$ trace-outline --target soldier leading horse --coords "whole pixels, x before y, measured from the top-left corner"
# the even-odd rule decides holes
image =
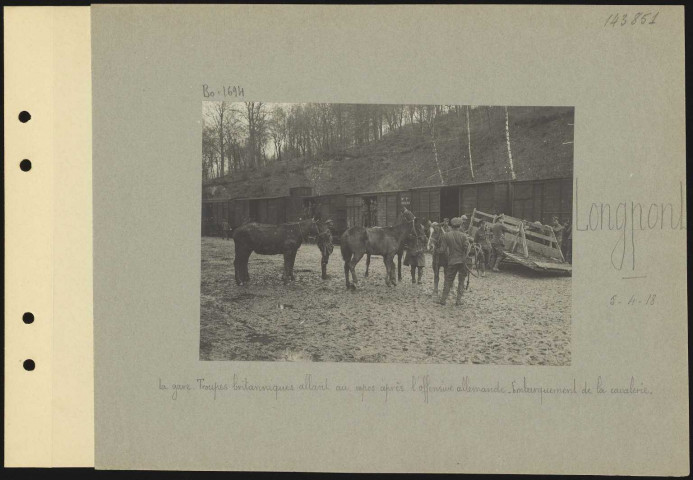
[[[293,270],[296,253],[303,242],[310,236],[320,236],[329,231],[327,223],[313,219],[308,219],[302,221],[277,225],[256,223],[254,222],[245,224],[235,230],[233,236],[235,244],[235,256],[234,263],[236,284],[243,285],[249,281],[248,262],[250,255],[254,252],[264,255],[275,255],[282,254],[284,258],[284,268],[282,278],[285,284],[291,280],[295,280]]]

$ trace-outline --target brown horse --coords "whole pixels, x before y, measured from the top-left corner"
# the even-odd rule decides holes
[[[386,269],[386,286],[396,285],[394,262],[394,255],[401,250],[407,237],[416,233],[415,220],[390,227],[372,227],[368,228],[357,226],[347,229],[341,237],[340,246],[343,259],[346,284],[346,288],[355,290],[355,286],[358,282],[355,271],[355,267],[364,254],[379,255],[383,257]],[[353,279],[353,285],[349,280],[350,271]]]
[[[405,239],[405,242],[401,249],[397,251],[397,279],[400,283],[402,279],[401,269],[402,265],[402,258],[407,247],[407,242]],[[427,219],[420,224],[420,228],[423,228],[423,235],[424,233],[427,239],[430,235],[430,228],[432,224],[430,220]],[[366,270],[364,276],[367,277],[369,276],[369,269],[371,257],[371,253],[366,253]],[[377,227],[371,227],[374,228],[379,228]]]
[[[247,223],[237,228],[233,235],[235,246],[235,256],[234,263],[236,284],[243,285],[249,281],[248,262],[250,255],[254,252],[264,255],[275,255],[282,254],[284,258],[284,269],[282,277],[285,284],[294,279],[293,268],[296,254],[300,246],[308,237],[324,235],[329,230],[326,223],[313,219],[308,219],[302,221],[277,225],[256,223]]]

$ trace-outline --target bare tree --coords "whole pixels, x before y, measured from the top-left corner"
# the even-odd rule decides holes
[[[226,172],[225,165],[225,157],[226,153],[225,146],[226,131],[228,127],[229,117],[229,105],[225,102],[211,102],[207,104],[211,107],[207,109],[207,116],[208,124],[213,130],[218,142],[217,149],[219,156],[219,176],[223,176]]]
[[[255,167],[261,166],[264,162],[264,146],[267,139],[267,126],[266,121],[267,113],[262,102],[245,102],[245,107],[243,114],[246,121],[247,137],[247,141],[246,145],[249,164]]]
[[[281,162],[282,158],[282,149],[286,140],[287,134],[287,114],[281,106],[275,106],[270,113],[270,118],[268,121],[268,127],[270,136],[272,139],[274,147],[276,160]]]

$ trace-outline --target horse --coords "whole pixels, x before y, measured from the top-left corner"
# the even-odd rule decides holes
[[[342,234],[340,241],[340,247],[344,264],[344,270],[347,289],[355,290],[358,282],[355,271],[355,267],[364,254],[379,255],[383,257],[386,270],[386,286],[396,286],[394,263],[393,259],[395,254],[403,249],[404,242],[409,235],[416,234],[416,221],[412,220],[390,227],[365,227],[355,226],[348,229]],[[349,280],[350,271],[353,279],[353,285]]]
[[[430,227],[430,234],[427,249],[432,252],[432,265],[434,276],[434,287],[433,294],[438,294],[438,290],[440,275],[440,268],[447,266],[448,257],[443,248],[442,241],[442,237],[444,232],[440,224],[435,224]],[[468,262],[471,260],[473,266],[479,271],[479,262],[477,252],[481,247],[473,243],[470,238],[470,243],[471,247],[465,265],[466,275],[466,284],[465,289],[468,291],[470,280],[471,269]]]
[[[397,251],[397,279],[400,283],[402,279],[401,269],[402,265],[402,258],[407,247],[405,239],[405,243],[400,250]],[[432,224],[430,220],[426,219],[421,225],[427,238],[431,237],[430,236],[430,229]],[[371,253],[366,253],[366,270],[364,276],[367,277],[369,276],[369,270],[371,255]],[[378,227],[371,227],[374,228],[380,228]]]
[[[250,255],[254,252],[264,255],[275,255],[282,254],[284,258],[284,267],[282,278],[285,285],[291,280],[295,280],[293,270],[296,253],[307,237],[312,235],[317,236],[324,235],[329,229],[327,223],[312,218],[296,222],[276,225],[272,224],[264,224],[253,222],[244,224],[236,229],[233,234],[235,246],[235,257],[234,262],[236,282],[240,287],[251,280],[248,271],[248,262]]]

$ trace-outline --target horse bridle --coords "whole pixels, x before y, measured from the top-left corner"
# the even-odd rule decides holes
[[[305,242],[306,236],[303,234],[301,226],[301,221],[297,222],[299,228],[299,232],[301,236],[302,243]],[[316,218],[311,218],[312,224],[318,225],[318,222],[314,219]],[[322,235],[327,232],[322,232],[324,233],[318,233],[317,237],[321,236]],[[310,236],[307,237],[310,238]]]

